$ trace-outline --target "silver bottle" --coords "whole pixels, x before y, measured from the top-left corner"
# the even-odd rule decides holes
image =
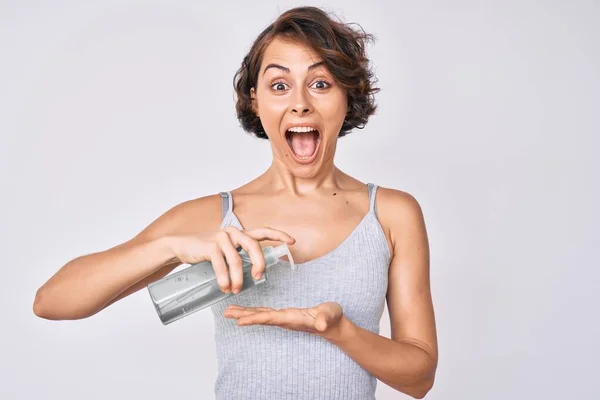
[[[152,283],[147,286],[150,296],[161,322],[166,325],[207,307],[208,307],[235,294],[222,292],[218,285],[212,263],[207,260],[190,266],[177,272],[169,274],[163,278]],[[265,261],[266,268],[270,267],[278,263],[280,257],[287,256],[293,270],[297,269],[288,247],[285,243],[275,247],[270,246],[262,248]],[[245,250],[240,250],[239,253],[242,260],[243,278],[243,284],[240,292],[261,284],[267,280],[267,274],[266,270],[260,280],[255,280],[251,274],[252,263],[248,254]]]

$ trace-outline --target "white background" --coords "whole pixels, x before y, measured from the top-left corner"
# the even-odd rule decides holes
[[[600,390],[597,386],[600,288],[599,178],[600,6],[594,1],[510,1],[341,1],[315,4],[359,24],[379,38],[369,49],[379,80],[378,112],[364,129],[339,140],[337,166],[361,180],[410,192],[422,205],[430,237],[432,281],[440,348],[439,370],[429,399],[598,399]],[[87,320],[49,321],[34,317],[32,306],[36,289],[71,258],[111,247],[132,237],[161,213],[179,202],[240,186],[265,170],[271,159],[269,143],[244,134],[235,117],[232,78],[255,36],[294,2],[110,1],[0,1],[0,225],[2,326],[0,330],[0,399],[210,399],[217,370],[211,313],[205,310],[166,327],[161,324],[144,289]],[[379,382],[377,399],[408,398]],[[387,308],[381,323],[381,334],[389,336]]]

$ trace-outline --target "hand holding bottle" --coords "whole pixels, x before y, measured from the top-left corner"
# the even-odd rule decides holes
[[[260,279],[265,269],[265,262],[260,241],[267,240],[284,242],[291,245],[296,241],[285,232],[266,227],[252,230],[240,230],[232,225],[223,229],[207,234],[180,235],[171,237],[171,246],[173,254],[181,262],[187,264],[194,264],[204,261],[211,261],[219,287],[225,293],[233,292],[238,293],[242,287],[243,279],[242,260],[238,252],[240,247],[248,253],[252,262],[252,276],[256,279]]]

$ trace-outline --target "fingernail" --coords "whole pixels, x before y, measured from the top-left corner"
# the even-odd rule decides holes
[[[255,279],[261,279],[262,275],[261,273],[258,273],[255,275]]]

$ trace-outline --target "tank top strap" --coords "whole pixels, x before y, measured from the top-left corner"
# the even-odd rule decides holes
[[[233,200],[230,192],[228,191],[226,192],[220,192],[220,194],[222,198],[222,218],[223,220],[226,216],[228,214],[232,211],[233,207]]]
[[[372,212],[376,215],[376,194],[378,186],[372,183],[368,183],[369,196],[370,208],[370,212]]]

